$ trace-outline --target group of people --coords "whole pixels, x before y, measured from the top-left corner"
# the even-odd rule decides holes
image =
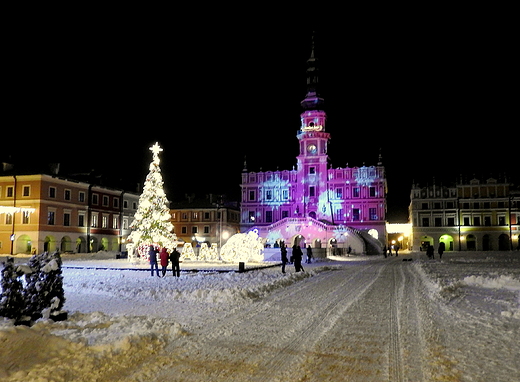
[[[298,245],[294,245],[292,248],[292,253],[291,257],[290,262],[287,256],[287,247],[282,243],[280,247],[281,251],[282,273],[286,273],[285,268],[286,264],[290,263],[294,264],[295,272],[301,272],[299,271],[305,272],[302,265],[303,253],[302,248]],[[309,264],[311,263],[312,255],[312,249],[309,245],[307,248],[307,258],[306,263]]]
[[[393,256],[392,252],[392,248],[394,250],[396,258],[397,256],[398,258],[398,252],[400,248],[398,245],[395,245],[389,246],[387,249],[386,244],[383,248],[383,254],[385,258],[387,257],[387,253],[388,251],[388,256]]]
[[[171,261],[172,265],[172,271],[174,277],[180,277],[180,254],[175,247],[170,255],[164,246],[159,252],[153,245],[150,245],[148,254],[151,268],[151,276],[154,276],[154,267],[158,277],[161,277],[159,274],[158,263],[158,259],[157,255],[159,254],[159,258],[162,269],[162,278],[166,276],[168,261]]]
[[[426,254],[428,258],[429,259],[434,259],[434,248],[431,244],[427,247]],[[440,241],[438,249],[439,258],[442,259],[442,256],[445,250],[445,243]]]

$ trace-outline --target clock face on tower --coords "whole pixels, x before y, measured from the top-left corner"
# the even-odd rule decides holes
[[[317,147],[313,144],[309,144],[307,147],[307,151],[311,154],[315,154],[317,151]]]

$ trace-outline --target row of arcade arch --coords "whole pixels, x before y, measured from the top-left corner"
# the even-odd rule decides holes
[[[421,236],[420,243],[420,250],[426,250],[428,246],[434,246],[436,249],[441,242],[445,244],[446,251],[456,251],[460,250],[465,251],[477,251],[475,250],[484,251],[503,251],[510,250],[510,239],[508,234],[502,233],[498,237],[487,234],[483,234],[480,238],[473,234],[461,235],[459,244],[458,238],[447,234],[442,235],[436,242],[432,236]]]
[[[87,238],[84,236],[78,236],[75,240],[68,236],[64,236],[60,239],[58,239],[54,236],[50,235],[45,236],[43,240],[43,248],[39,248],[38,243],[32,239],[29,235],[23,234],[16,238],[15,253],[36,253],[42,250],[45,251],[53,252],[57,250],[63,253],[68,252],[82,253],[104,251],[117,251],[119,247],[118,237],[103,237],[99,238],[95,236],[90,236],[90,248],[87,247]]]

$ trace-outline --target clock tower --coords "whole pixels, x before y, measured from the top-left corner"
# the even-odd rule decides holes
[[[300,148],[297,159],[298,167],[298,204],[297,208],[298,214],[303,217],[310,217],[320,220],[331,220],[331,211],[327,187],[328,175],[328,163],[327,146],[331,135],[325,131],[326,117],[324,109],[324,99],[320,97],[318,89],[318,61],[315,57],[314,40],[313,36],[311,55],[307,62],[307,93],[305,98],[301,103],[304,110],[301,115],[301,126],[297,136]]]

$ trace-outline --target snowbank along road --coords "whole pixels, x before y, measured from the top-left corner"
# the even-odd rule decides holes
[[[70,319],[61,323],[43,321],[30,328],[20,328],[4,323],[0,328],[0,375],[4,381],[32,380],[59,381],[510,381],[520,380],[520,254],[475,257],[448,255],[441,261],[424,261],[421,255],[404,256],[415,261],[402,261],[403,257],[362,259],[346,262],[332,262],[306,267],[306,273],[281,275],[279,268],[241,274],[185,275],[179,279],[150,277],[146,272],[64,269],[67,302],[65,308],[72,312]]]

